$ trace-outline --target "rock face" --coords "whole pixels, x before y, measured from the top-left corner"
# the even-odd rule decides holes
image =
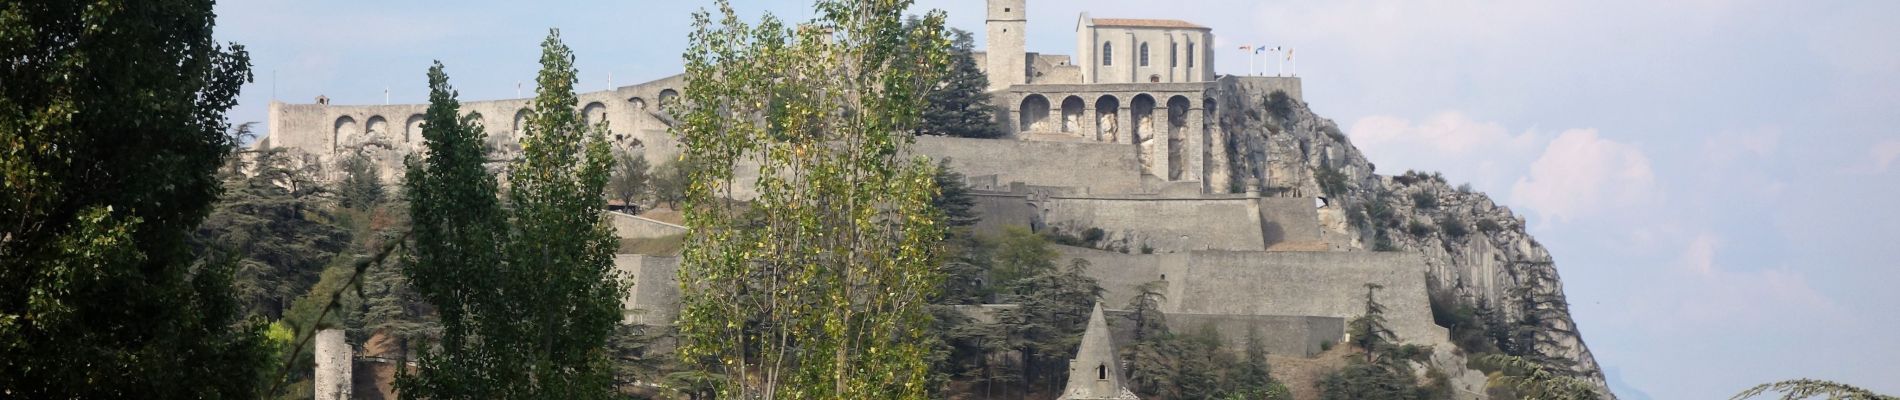
[[[1486,194],[1450,186],[1440,174],[1410,173],[1389,176],[1376,174],[1375,165],[1356,149],[1333,121],[1317,116],[1300,100],[1263,89],[1238,86],[1219,91],[1218,139],[1236,162],[1226,171],[1229,191],[1252,190],[1324,197],[1329,204],[1319,211],[1326,242],[1336,250],[1359,251],[1395,250],[1419,253],[1427,265],[1427,282],[1435,292],[1450,293],[1465,306],[1485,305],[1505,315],[1505,320],[1530,326],[1521,342],[1528,350],[1524,357],[1569,370],[1596,383],[1608,394],[1603,375],[1571,317],[1555,264],[1547,250],[1526,232],[1523,218],[1491,200]]]

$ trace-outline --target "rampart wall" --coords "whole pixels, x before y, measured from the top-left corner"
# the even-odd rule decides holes
[[[1234,352],[1244,351],[1249,332],[1255,330],[1259,331],[1262,347],[1270,354],[1297,356],[1311,356],[1322,351],[1326,342],[1339,343],[1344,335],[1345,319],[1334,317],[1262,315],[1224,315],[1175,313],[1165,315],[1167,325],[1171,332],[1178,334],[1194,334],[1211,325],[1220,336],[1226,349]],[[1132,311],[1106,311],[1116,343],[1125,345],[1133,342],[1133,328]]]
[[[628,291],[628,296],[623,301],[623,320],[629,323],[656,326],[671,326],[679,311],[681,298],[677,276],[681,261],[679,257],[620,254],[615,256],[614,267],[632,287]]]
[[[1433,323],[1424,281],[1424,263],[1413,254],[1394,252],[1255,252],[1199,251],[1169,254],[1128,254],[1057,245],[1064,258],[1080,258],[1090,261],[1089,275],[1097,278],[1106,291],[1103,297],[1108,304],[1125,304],[1135,293],[1134,286],[1157,280],[1169,282],[1162,311],[1169,314],[1318,316],[1349,320],[1363,314],[1367,283],[1383,286],[1377,293],[1379,302],[1386,306],[1389,325],[1403,342],[1426,344],[1444,344],[1447,332]]]
[[[1046,142],[925,136],[917,138],[913,151],[938,160],[949,159],[951,167],[967,176],[996,175],[999,182],[1021,182],[1031,185],[1085,188],[1094,193],[1136,193],[1142,189],[1140,166],[1132,147],[1110,143]]]
[[[606,215],[618,238],[623,239],[654,239],[687,233],[687,228],[683,226],[618,212],[607,212]]]

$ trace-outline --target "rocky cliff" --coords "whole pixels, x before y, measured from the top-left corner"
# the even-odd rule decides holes
[[[1525,220],[1483,193],[1449,185],[1443,177],[1434,173],[1378,174],[1374,164],[1358,151],[1333,121],[1314,114],[1303,101],[1243,81],[1227,80],[1213,121],[1224,140],[1211,156],[1214,160],[1233,159],[1231,167],[1211,179],[1212,187],[1324,197],[1329,204],[1319,212],[1328,244],[1338,251],[1407,251],[1420,253],[1428,266],[1426,279],[1432,290],[1469,307],[1482,307],[1501,313],[1515,338],[1513,347],[1526,358],[1567,369],[1604,387],[1603,375],[1569,313],[1559,274],[1548,251],[1525,231]]]

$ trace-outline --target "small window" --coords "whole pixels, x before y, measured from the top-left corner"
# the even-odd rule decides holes
[[[1164,281],[1168,279],[1167,278],[1166,274],[1161,274],[1159,279]]]
[[[1006,7],[1004,10],[1006,14],[1007,13],[1011,11],[1011,8]]]
[[[1174,68],[1179,66],[1178,62],[1179,50],[1179,43],[1171,43],[1170,52],[1170,68]]]
[[[1139,47],[1139,60],[1138,65],[1144,67],[1149,66],[1149,48],[1148,44],[1144,42]]]
[[[1105,364],[1097,366],[1098,378],[1100,380],[1107,380],[1106,373],[1106,368]]]
[[[1186,67],[1190,68],[1194,67],[1195,60],[1194,53],[1195,47],[1193,43],[1189,42],[1187,46],[1186,59]]]
[[[1112,66],[1113,53],[1112,52],[1112,43],[1108,42],[1103,42],[1102,49],[1101,60],[1103,66]]]

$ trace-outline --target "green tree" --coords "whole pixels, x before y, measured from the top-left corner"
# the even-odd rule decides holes
[[[488,152],[478,119],[460,113],[459,102],[439,61],[429,69],[430,103],[423,117],[424,157],[409,157],[405,185],[410,207],[412,250],[405,255],[403,272],[422,299],[435,307],[442,326],[438,350],[423,352],[416,374],[397,379],[400,392],[416,398],[503,398],[510,377],[489,367],[511,361],[503,338],[489,340],[483,336],[500,331],[488,326],[512,321],[490,321],[497,317],[484,314],[490,308],[506,305],[498,300],[506,271],[497,245],[504,237],[504,214],[497,198],[498,182],[483,166]]]
[[[1548,369],[1543,366],[1520,357],[1498,354],[1489,354],[1474,359],[1472,363],[1480,369],[1489,372],[1488,380],[1492,386],[1507,389],[1513,398],[1563,400],[1594,400],[1602,397],[1591,382]]]
[[[243,84],[251,79],[249,58],[242,46],[216,44],[212,1],[22,0],[0,5],[0,137],[0,225],[0,355],[0,392],[16,398],[244,398],[258,395],[267,352],[262,323],[243,323],[231,289],[234,263],[224,258],[200,259],[190,244],[192,233],[210,211],[221,190],[216,172],[236,143],[225,117]]]
[[[688,180],[690,172],[695,169],[693,164],[687,160],[673,160],[657,165],[649,175],[652,196],[655,203],[664,203],[673,208],[678,208],[680,203],[686,199],[687,188],[690,183]]]
[[[233,257],[236,264],[234,282],[238,300],[246,315],[275,320],[315,283],[326,264],[348,247],[350,235],[310,192],[314,176],[304,174],[311,171],[292,167],[290,159],[282,149],[234,152],[220,176],[226,192],[192,237],[199,254],[220,253]],[[245,124],[238,129],[242,135],[250,124]]]
[[[406,394],[422,398],[609,398],[615,393],[609,340],[619,320],[623,287],[612,270],[612,255],[617,243],[601,216],[612,160],[604,123],[587,127],[576,110],[574,57],[554,30],[543,43],[538,89],[522,139],[523,154],[511,166],[505,209],[494,203],[493,178],[480,168],[482,136],[472,118],[458,117],[459,106],[439,63],[430,70],[431,104],[423,125],[429,153],[425,164],[412,162],[411,192],[416,249],[408,274],[420,294],[441,310],[444,329],[441,351],[426,356],[417,379],[405,383]]]
[[[1134,335],[1134,341],[1139,342],[1164,335],[1168,332],[1165,314],[1159,309],[1166,298],[1165,292],[1168,285],[1167,281],[1156,280],[1135,286],[1136,294],[1129,300],[1128,307],[1135,324]]]
[[[1072,260],[1066,268],[1047,268],[1025,278],[1007,283],[1007,295],[1001,297],[1002,302],[1020,304],[1023,317],[1017,332],[1023,339],[1021,349],[1025,361],[1024,380],[1045,390],[1058,390],[1067,376],[1067,364],[1074,356],[1094,304],[1100,300],[1103,290],[1097,280],[1087,275],[1088,261],[1079,258]],[[1046,246],[1037,236],[1035,244]]]
[[[930,315],[925,306],[940,284],[939,249],[945,228],[930,203],[937,190],[928,160],[903,158],[925,106],[924,95],[948,64],[942,12],[934,12],[908,27],[901,18],[911,1],[840,0],[816,2],[816,21],[791,26],[768,14],[756,27],[745,23],[725,1],[718,1],[718,12],[696,12],[686,55],[685,92],[672,111],[682,122],[674,126],[692,163],[684,210],[690,232],[681,267],[680,359],[713,361],[708,369],[723,376],[721,398],[922,398],[927,394]],[[760,172],[750,180],[756,196],[744,205],[734,203],[735,169],[742,165]]]
[[[937,85],[925,95],[928,103],[924,110],[924,121],[917,129],[917,134],[930,135],[942,135],[971,138],[994,138],[1002,136],[1006,131],[995,115],[996,107],[992,103],[987,76],[976,64],[974,57],[974,40],[969,32],[952,28],[950,32],[951,41],[949,70]],[[924,21],[913,17],[906,24],[914,27]]]
[[[650,179],[649,164],[644,155],[631,149],[615,151],[612,175],[609,185],[609,193],[613,199],[620,201],[623,206],[635,207],[635,203],[640,197],[648,192]]]
[[[337,185],[336,191],[339,195],[339,201],[344,208],[363,210],[374,208],[385,200],[386,194],[381,178],[380,170],[361,148],[338,160],[338,167],[344,175]]]

